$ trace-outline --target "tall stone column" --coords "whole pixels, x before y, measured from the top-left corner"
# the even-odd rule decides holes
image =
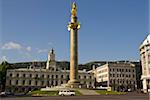
[[[78,21],[77,22],[76,9],[77,11],[76,5],[74,2],[72,6],[72,12],[71,10],[72,14],[71,17],[71,21],[68,26],[68,30],[70,31],[70,80],[68,82],[69,85],[71,85],[71,87],[75,87],[79,84],[78,77],[78,31],[80,27],[80,25]]]

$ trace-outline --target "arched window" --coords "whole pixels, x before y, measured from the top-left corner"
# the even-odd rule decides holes
[[[63,84],[63,81],[61,81],[61,84]]]
[[[47,86],[49,86],[49,81],[47,81]]]
[[[44,78],[44,74],[43,73],[42,78]]]
[[[90,85],[93,83],[89,82],[89,86]]]
[[[16,77],[19,77],[19,74],[17,74]]]
[[[44,81],[42,81],[41,83],[42,87],[44,85]]]
[[[52,68],[52,71],[54,71],[54,68]]]
[[[62,80],[63,79],[63,75],[61,75]]]
[[[52,80],[51,83],[52,87],[54,84],[54,82]]]
[[[9,80],[9,84],[11,85],[11,80]]]
[[[128,84],[128,80],[126,80],[127,85]]]
[[[48,78],[51,76],[47,75],[47,79]]]
[[[54,77],[54,75],[52,75],[52,80]]]
[[[12,77],[12,73],[10,73],[10,77]]]
[[[32,74],[30,74],[29,77],[32,78]]]
[[[37,73],[35,77],[38,78],[38,74]]]
[[[70,78],[69,75],[67,75],[67,82]]]
[[[29,80],[29,85],[31,85],[31,80]]]
[[[22,84],[25,85],[25,80],[23,80]]]
[[[18,85],[18,80],[16,80],[16,85]]]
[[[58,81],[55,81],[55,86],[59,85],[58,84]]]
[[[118,78],[118,82],[119,84],[119,80]]]
[[[56,75],[56,80],[58,77],[58,75]]]
[[[78,78],[81,79],[81,76],[79,74]]]
[[[25,74],[23,74],[23,77],[25,77]]]
[[[36,87],[38,84],[38,82],[36,80],[35,83]]]
[[[114,85],[115,83],[115,78],[113,81]]]
[[[92,79],[92,76],[90,76],[90,79]]]

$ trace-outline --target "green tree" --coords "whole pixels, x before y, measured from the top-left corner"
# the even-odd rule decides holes
[[[3,91],[5,90],[6,76],[7,69],[9,68],[9,63],[5,61],[1,63],[0,66],[0,90]]]

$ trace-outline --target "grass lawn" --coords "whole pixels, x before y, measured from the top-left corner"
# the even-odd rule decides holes
[[[126,94],[126,92],[119,92],[113,91],[101,90],[95,90],[97,93],[102,94]]]
[[[83,94],[81,93],[77,90],[75,90],[75,94],[78,96],[79,96]]]
[[[43,91],[38,90],[30,92],[27,94],[34,96],[57,96],[58,95],[58,91]]]
[[[43,91],[38,90],[30,92],[29,91],[28,95],[35,96],[58,96],[58,92],[60,91]],[[75,94],[79,96],[79,95],[83,95],[77,90],[75,90]]]

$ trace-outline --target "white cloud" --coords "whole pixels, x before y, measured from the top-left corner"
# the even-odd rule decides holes
[[[0,60],[0,64],[1,63],[4,61],[8,61],[7,57],[6,56],[2,56]]]
[[[17,50],[21,50],[22,48],[23,47],[19,44],[14,42],[8,42],[10,43],[5,43],[2,47],[3,50],[10,50],[14,49]]]
[[[31,47],[29,45],[26,49],[27,51],[31,51]]]
[[[10,41],[12,42],[5,43],[2,47],[2,50],[20,50],[27,51],[31,51],[32,48],[29,46],[26,47],[18,43],[14,42]]]
[[[40,49],[36,52],[41,53],[47,52],[47,49]]]

